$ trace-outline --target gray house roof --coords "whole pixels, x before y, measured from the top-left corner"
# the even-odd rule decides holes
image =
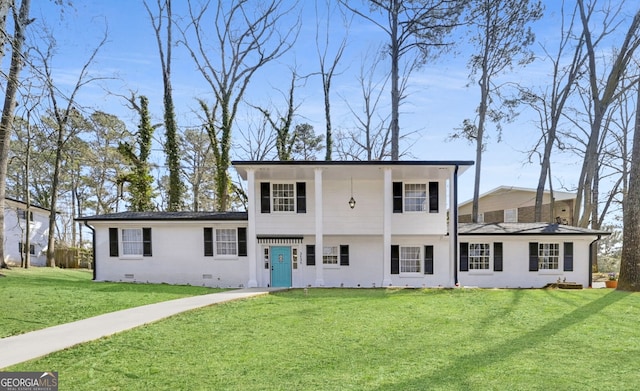
[[[610,232],[558,224],[539,222],[541,223],[460,223],[458,227],[458,233],[460,236],[471,235],[610,235]]]
[[[88,216],[82,216],[74,219],[78,221],[187,221],[191,220],[206,221],[237,221],[248,220],[248,216],[247,212],[190,212],[186,211],[182,212],[166,212],[150,211],[148,212],[125,212]]]

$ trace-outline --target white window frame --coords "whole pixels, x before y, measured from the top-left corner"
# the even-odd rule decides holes
[[[422,246],[415,246],[407,245],[405,246],[400,246],[399,251],[399,273],[402,275],[414,275],[422,273],[422,259],[423,261],[422,252]],[[416,258],[410,257],[408,255],[416,255]]]
[[[143,257],[144,252],[144,248],[143,229],[136,227],[130,227],[126,228],[120,228],[120,249],[121,257],[127,258],[128,257]],[[136,232],[135,237],[127,236],[126,235],[135,233]]]
[[[340,263],[340,259],[339,246],[324,246],[323,249],[322,262],[325,267],[339,267]]]
[[[518,209],[516,208],[513,208],[509,209],[505,209],[503,219],[505,223],[517,223],[518,221]]]
[[[470,272],[475,271],[490,271],[492,267],[492,256],[491,243],[468,243],[468,266]]]
[[[277,213],[295,213],[297,209],[296,208],[296,184],[292,182],[275,182],[271,184],[271,204],[272,212]],[[288,189],[284,189],[285,186],[290,188],[291,196],[285,196]],[[283,210],[283,208],[288,206],[289,207]],[[277,189],[278,186],[281,189]],[[290,202],[285,202],[288,200]]]
[[[477,219],[477,223],[484,223],[484,214],[483,212],[479,212],[478,215]]]
[[[549,242],[547,243],[538,243],[538,271],[560,271],[560,243],[555,243]]]
[[[429,200],[428,193],[428,187],[426,183],[404,183],[403,194],[403,203],[405,212],[423,212],[428,211],[428,204]],[[409,194],[414,193],[411,195]]]
[[[237,228],[215,228],[214,245],[214,255],[219,258],[230,257],[237,257],[238,251],[238,247]],[[225,235],[232,234],[229,236]]]

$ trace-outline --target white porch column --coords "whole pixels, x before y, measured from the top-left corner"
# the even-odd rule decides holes
[[[324,286],[323,269],[323,208],[322,185],[322,169],[316,168],[314,172],[315,200],[315,249],[316,271],[316,276],[315,285],[320,287]]]
[[[391,274],[391,234],[392,224],[391,224],[393,204],[392,177],[392,170],[389,168],[384,168],[384,185],[383,208],[383,277],[382,286],[385,287],[392,285]]]
[[[456,242],[457,244],[457,198],[456,194],[457,190],[456,181],[457,183],[457,170],[452,170],[449,179],[449,212],[450,210],[448,226],[449,240],[449,287],[455,287],[455,277],[457,261],[456,259],[457,255]]]
[[[259,255],[256,243],[256,205],[259,201],[255,199],[255,169],[247,169],[247,190],[248,204],[247,208],[248,216],[247,241],[247,250],[249,269],[249,280],[247,286],[250,287],[258,287],[257,277],[258,263],[261,260]]]

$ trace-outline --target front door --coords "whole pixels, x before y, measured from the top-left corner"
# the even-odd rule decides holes
[[[291,247],[281,246],[271,247],[271,287],[291,287],[292,283],[291,277],[292,273],[291,260]]]

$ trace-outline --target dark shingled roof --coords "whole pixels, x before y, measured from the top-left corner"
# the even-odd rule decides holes
[[[208,221],[233,221],[248,220],[247,212],[190,212],[186,211],[182,212],[161,212],[154,211],[150,212],[126,212],[114,213],[90,216],[82,216],[75,219],[81,221],[187,221],[191,220]]]
[[[459,223],[458,230],[458,235],[610,235],[610,232],[589,229],[565,225],[540,222],[541,223]]]

